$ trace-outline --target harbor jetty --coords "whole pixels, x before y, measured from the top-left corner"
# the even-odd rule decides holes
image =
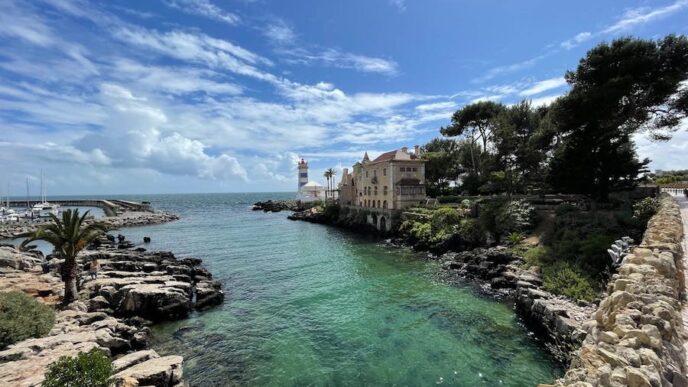
[[[118,200],[110,200],[76,199],[74,200],[61,200],[51,201],[52,204],[58,204],[64,207],[91,207],[100,208],[105,212],[105,217],[98,219],[88,219],[87,222],[97,221],[103,224],[110,230],[125,227],[130,227],[150,225],[165,223],[179,219],[177,215],[154,209],[149,202],[138,202]],[[32,232],[42,225],[46,224],[50,220],[45,218],[21,218],[17,221],[0,223],[0,239],[11,239],[28,232]],[[10,207],[27,207],[27,201],[9,201]],[[39,202],[29,200],[28,205],[31,206]]]

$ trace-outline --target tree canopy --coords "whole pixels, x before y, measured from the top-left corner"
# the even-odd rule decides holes
[[[426,158],[430,164],[428,182],[446,179],[438,166],[447,166],[447,173],[462,175],[463,190],[470,193],[525,192],[533,190],[569,193],[580,193],[604,200],[611,191],[634,187],[647,171],[648,160],[639,160],[633,138],[637,133],[643,133],[658,141],[669,139],[688,115],[688,38],[671,35],[659,40],[623,38],[596,46],[581,59],[576,69],[565,74],[570,90],[547,107],[535,108],[527,101],[508,106],[496,102],[484,101],[466,105],[453,114],[450,125],[439,130],[446,137],[456,137],[463,142],[451,152],[443,152],[441,157],[431,152]],[[436,139],[425,146],[429,149],[441,148],[442,140]],[[461,168],[466,160],[470,161],[465,170]]]

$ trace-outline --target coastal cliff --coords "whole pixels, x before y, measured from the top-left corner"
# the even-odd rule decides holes
[[[113,358],[115,371],[114,380],[121,386],[152,386],[162,387],[183,385],[183,358],[179,356],[161,356],[149,348],[150,325],[157,321],[171,320],[185,318],[192,310],[203,310],[218,304],[224,300],[223,288],[202,265],[199,258],[176,258],[172,252],[148,252],[141,248],[122,248],[126,241],[103,237],[96,246],[78,256],[82,267],[96,257],[102,268],[97,280],[84,279],[79,293],[79,299],[57,313],[55,325],[46,337],[28,339],[11,345],[0,353],[0,385],[25,386],[40,386],[47,367],[61,356],[71,356],[96,348],[101,349]],[[64,286],[55,272],[42,273],[40,254],[21,252],[11,247],[0,247],[1,291],[22,291],[50,305],[56,304],[64,290]],[[52,259],[50,267],[59,266],[59,260]]]
[[[641,244],[628,255],[608,285],[608,296],[602,301],[590,320],[585,323],[587,334],[581,348],[577,351],[565,376],[556,382],[555,386],[688,386],[686,362],[684,322],[681,313],[681,297],[685,290],[682,242],[684,230],[679,207],[675,199],[665,194],[661,198],[659,211],[651,218]]]

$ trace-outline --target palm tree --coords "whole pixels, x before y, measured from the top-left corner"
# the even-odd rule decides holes
[[[332,168],[329,168],[326,172],[331,180],[331,186],[330,190],[332,198],[334,199],[334,182],[335,184],[334,176],[336,175],[336,171]]]
[[[325,171],[323,176],[327,179],[327,188],[325,193],[326,199],[327,202],[327,195],[329,188],[330,184],[330,180],[332,176],[330,172],[331,170],[331,168]]]
[[[54,252],[64,259],[62,277],[65,284],[65,292],[63,300],[64,305],[71,303],[77,296],[77,285],[76,281],[78,268],[76,260],[77,255],[91,242],[107,231],[105,226],[97,223],[85,224],[84,220],[88,216],[89,210],[80,216],[78,209],[64,211],[61,219],[50,213],[51,222],[33,232],[21,235],[28,238],[22,242],[21,247],[24,248],[30,243],[37,240],[43,240],[53,245]]]

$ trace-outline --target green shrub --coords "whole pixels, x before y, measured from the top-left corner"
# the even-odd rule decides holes
[[[524,251],[522,254],[524,260],[528,266],[542,266],[548,262],[551,250],[549,248],[544,246],[535,246]]]
[[[548,266],[543,269],[543,278],[544,288],[550,292],[568,297],[574,299],[589,301],[594,300],[597,295],[593,280],[583,274],[574,266],[568,263],[563,262],[559,262]]]
[[[464,219],[459,226],[458,233],[461,238],[465,241],[475,246],[482,245],[485,241],[485,233],[476,219]]]
[[[461,216],[458,211],[452,208],[443,207],[434,211],[431,216],[431,224],[433,231],[448,230],[454,226],[458,226],[461,220]]]
[[[656,213],[659,208],[659,200],[655,198],[648,197],[643,199],[636,202],[633,206],[633,217],[637,219],[644,224],[648,222],[651,217]]]
[[[55,322],[55,313],[52,308],[41,303],[22,292],[5,292],[0,294],[0,350],[11,344],[28,338],[44,336],[49,333]]]
[[[113,385],[113,381],[111,378],[114,372],[114,368],[110,359],[102,350],[95,348],[88,352],[82,352],[76,357],[71,357],[63,356],[49,366],[45,376],[45,380],[42,385],[44,387],[107,387]]]
[[[510,245],[514,245],[519,243],[525,239],[525,238],[523,234],[518,232],[513,232],[508,235],[506,239],[507,241]]]
[[[515,200],[509,202],[502,206],[496,217],[496,226],[501,235],[514,232],[519,233],[527,231],[533,228],[536,218],[535,210],[534,207],[524,200]]]

